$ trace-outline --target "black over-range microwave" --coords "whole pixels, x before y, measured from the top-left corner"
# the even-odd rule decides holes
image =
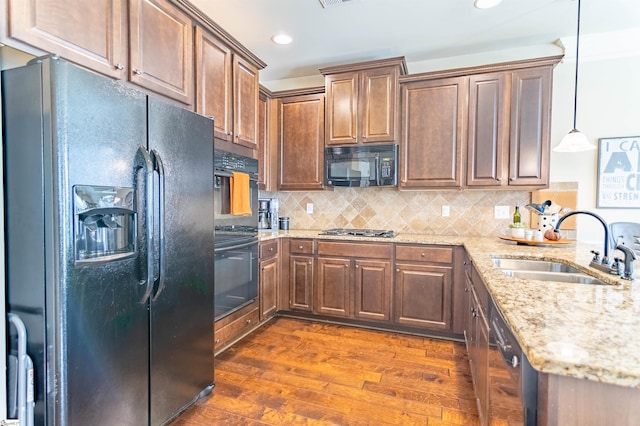
[[[337,146],[325,148],[325,185],[330,186],[362,187],[373,186],[397,186],[397,172],[398,146],[393,144],[377,145]]]

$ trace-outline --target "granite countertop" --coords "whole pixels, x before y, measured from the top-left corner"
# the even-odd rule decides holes
[[[493,237],[476,237],[442,236],[401,233],[392,239],[382,238],[320,236],[318,230],[291,230],[271,233],[260,232],[260,241],[282,237],[307,238],[323,238],[335,240],[368,241],[446,245],[461,245],[465,247],[498,307],[518,339],[532,366],[540,372],[582,378],[629,387],[640,388],[640,270],[640,261],[636,261],[636,280],[630,282],[588,267],[594,249],[601,251],[603,247],[579,243],[563,246],[531,246],[519,245]],[[491,261],[492,256],[553,260],[571,264],[605,281],[609,285],[597,285],[534,281],[505,276]]]

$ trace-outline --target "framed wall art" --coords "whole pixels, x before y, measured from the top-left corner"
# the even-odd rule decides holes
[[[640,208],[640,136],[633,136],[629,137],[600,138],[598,146],[597,202],[595,207],[602,208]]]

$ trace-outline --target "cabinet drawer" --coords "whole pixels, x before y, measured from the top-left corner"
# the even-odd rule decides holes
[[[453,247],[441,247],[417,245],[396,245],[396,260],[411,261],[421,261],[439,263],[452,263],[453,259]]]
[[[350,243],[330,241],[318,241],[317,246],[318,255],[323,255],[347,257],[370,258],[390,259],[392,255],[391,244]]]
[[[309,239],[291,239],[289,242],[290,253],[303,254],[314,254],[314,247],[313,240]]]
[[[267,258],[273,257],[278,255],[278,239],[269,241],[261,242],[259,246],[259,257],[262,261]]]
[[[257,304],[256,304],[254,309],[239,317],[219,328],[215,326],[214,345],[214,351],[218,350],[250,330],[256,327],[259,323],[259,310]]]

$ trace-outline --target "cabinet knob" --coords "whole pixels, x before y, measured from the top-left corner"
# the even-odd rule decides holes
[[[344,267],[347,268],[350,266],[347,264],[345,264]]]
[[[309,261],[308,264],[311,264],[313,262]]]
[[[469,292],[469,288],[467,287],[465,287],[464,291],[467,292]]]
[[[303,247],[304,246],[300,245],[299,244],[298,249],[302,250],[300,249],[303,249]]]
[[[124,68],[122,64],[116,64],[115,67],[118,70],[123,70]]]
[[[510,177],[509,180],[510,181],[515,181],[515,178],[514,177]]]
[[[141,75],[143,72],[142,71],[138,69],[134,69],[134,74],[139,75]]]
[[[421,257],[425,257],[426,255],[423,251],[421,254]]]
[[[239,139],[241,135],[239,133],[238,135],[237,133],[236,138]]]
[[[359,265],[355,265],[355,268],[359,268]]]
[[[231,132],[227,132],[227,135],[231,136],[233,134]]]
[[[396,272],[400,272],[400,269],[398,268],[397,267]]]
[[[496,182],[497,181],[499,182],[503,180],[500,178],[496,178]]]
[[[273,251],[273,247],[270,247],[269,250],[270,251],[272,252]]]
[[[214,343],[217,344],[220,342],[220,339],[218,338],[214,340]]]
[[[251,324],[252,320],[251,319],[247,319],[246,322],[246,324]]]

